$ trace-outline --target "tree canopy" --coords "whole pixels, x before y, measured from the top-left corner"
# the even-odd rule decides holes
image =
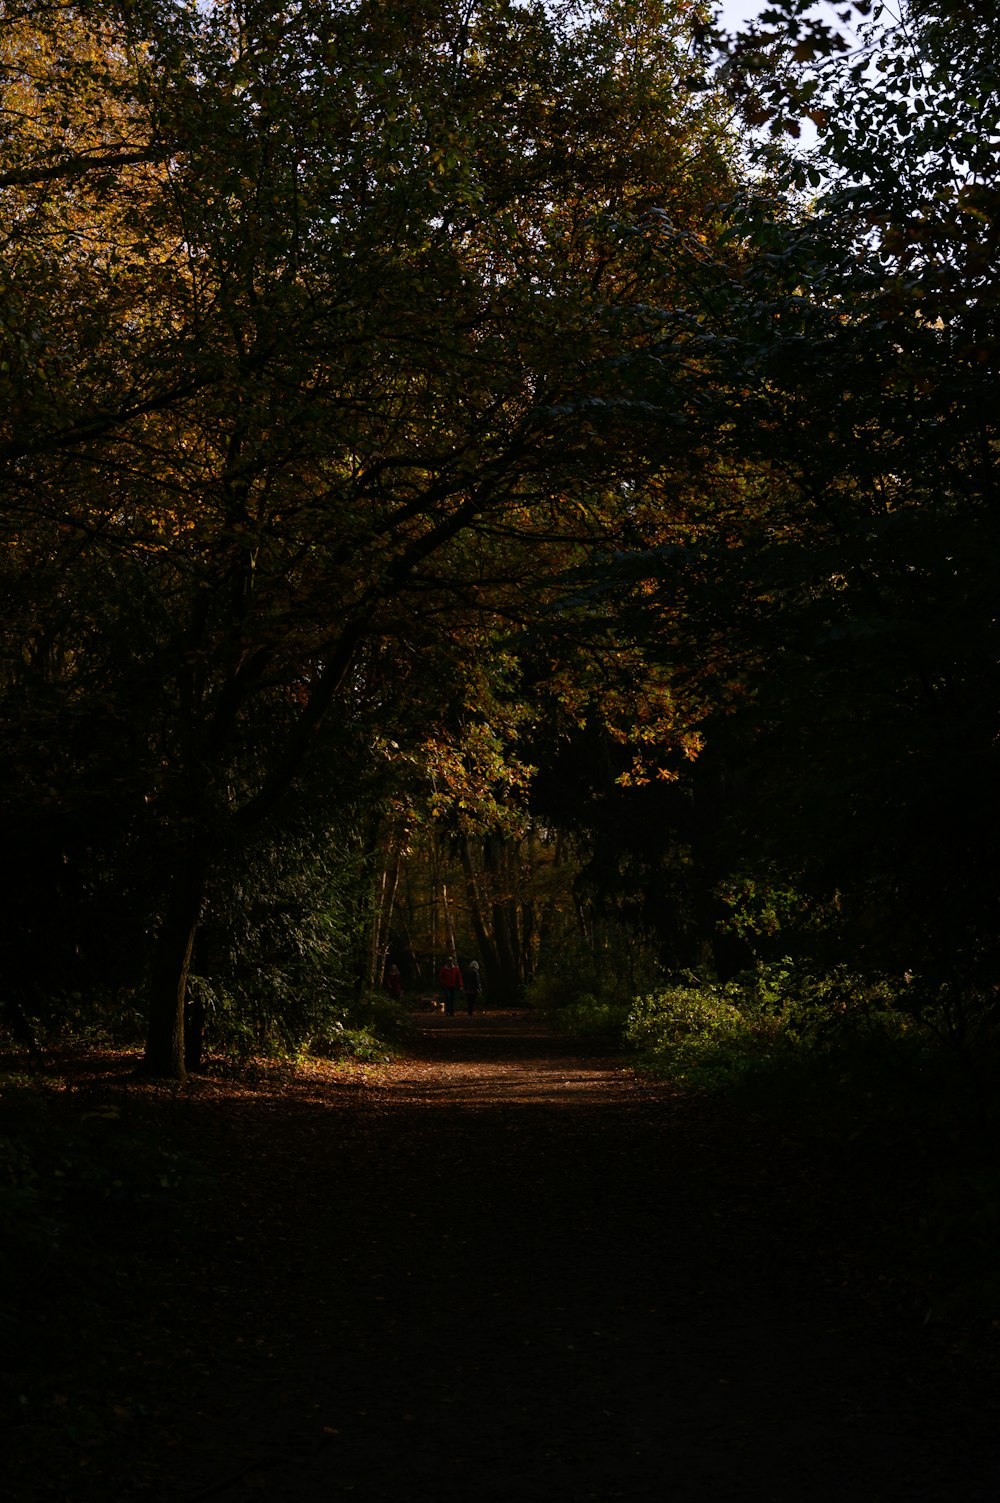
[[[955,2],[843,12],[850,38],[796,0],[776,2],[741,36],[725,38],[705,8],[658,0],[578,5],[458,4],[84,3],[56,8],[26,0],[5,6],[0,191],[3,800],[10,883],[5,965],[24,995],[109,987],[146,1008],[148,1068],[181,1072],[188,972],[247,976],[272,956],[319,956],[308,987],[376,983],[409,850],[420,850],[466,899],[473,940],[512,986],[528,977],[557,871],[567,912],[603,902],[651,937],[668,964],[734,965],[794,938],[774,906],[807,916],[796,943],[855,955],[866,967],[942,977],[960,950],[965,985],[988,990],[995,963],[995,523],[997,75]],[[290,959],[283,988],[306,985]]]
[[[179,1069],[181,1008],[193,936],[212,865],[278,812],[314,752],[347,784],[390,727],[411,740],[453,734],[498,630],[536,620],[554,595],[553,578],[622,530],[648,460],[634,439],[620,353],[650,339],[644,309],[663,278],[638,231],[653,215],[709,237],[732,182],[732,145],[718,99],[682,87],[690,39],[683,10],[658,4],[612,5],[593,11],[489,3],[476,7],[261,5],[12,7],[4,48],[9,85],[4,123],[5,428],[0,449],[5,491],[8,824],[31,879],[21,888],[34,939],[66,919],[44,894],[105,871],[112,891],[128,881],[127,923],[152,935],[150,1067]]]

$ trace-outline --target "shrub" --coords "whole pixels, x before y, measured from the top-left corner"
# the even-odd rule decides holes
[[[590,1042],[619,1047],[622,1043],[629,1012],[627,1004],[612,1000],[603,1000],[589,993],[584,993],[575,1000],[559,1008],[551,1015],[553,1023],[560,1031]]]
[[[573,1032],[596,1030],[620,1038],[632,1001],[637,992],[661,979],[662,971],[650,947],[625,926],[607,922],[586,938],[578,936],[566,942],[547,958],[544,968],[528,988],[528,1004],[544,1012],[554,1027]]]
[[[306,1052],[315,1057],[329,1059],[352,1059],[364,1062],[376,1062],[389,1060],[413,1029],[413,1021],[405,1006],[379,994],[369,994],[350,1006],[341,1008],[339,1015],[332,1018],[307,1040]]]
[[[697,1088],[716,1088],[743,1074],[772,1046],[781,1029],[778,1017],[747,989],[731,983],[725,985],[680,983],[636,999],[627,1020],[624,1036],[646,1066]]]

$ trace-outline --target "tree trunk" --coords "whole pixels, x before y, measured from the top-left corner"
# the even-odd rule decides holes
[[[502,975],[495,947],[484,913],[483,905],[477,882],[470,837],[466,836],[461,840],[460,851],[472,927],[479,951],[479,956],[485,975],[485,993],[487,998],[494,997],[498,1006],[502,993]]]
[[[142,1070],[145,1075],[181,1080],[185,1079],[184,1010],[190,961],[205,888],[206,864],[202,855],[193,853],[179,863],[166,903],[154,950],[148,988],[149,1026]]]
[[[512,891],[509,855],[511,844],[500,835],[488,835],[484,841],[484,866],[490,889],[490,907],[491,925],[503,992],[509,1004],[520,1000],[520,978],[516,955],[516,899]]]
[[[447,885],[442,877],[441,886],[442,902],[447,941],[446,948],[448,957],[457,957],[457,949],[448,896]]]
[[[148,1075],[180,1079],[185,1077],[184,1011],[188,973],[213,846],[199,832],[177,858],[153,952],[148,988],[149,1022],[143,1070]],[[257,791],[228,818],[228,840],[244,838],[275,812],[308,756],[316,736],[359,651],[367,623],[360,617],[349,621],[330,643],[325,667],[312,686],[309,697]],[[240,713],[256,691],[269,663],[269,651],[263,646],[233,671],[202,734],[194,737],[198,748],[186,781],[178,781],[184,791],[174,827],[203,831],[205,822],[200,819],[214,767],[217,775],[229,757]],[[358,990],[362,992],[369,959],[366,946],[356,973]],[[238,594],[244,587],[247,577],[241,566]],[[235,622],[242,618],[239,605],[231,613]]]
[[[382,869],[372,935],[372,951],[370,973],[370,985],[373,991],[381,986],[389,957],[389,946],[391,929],[399,882],[405,832],[395,828],[391,836],[388,855]]]
[[[509,1002],[514,1003],[521,1001],[520,973],[515,948],[515,936],[512,930],[512,902],[505,898],[492,904],[492,921],[496,944],[497,957],[501,975],[503,991]]]
[[[522,985],[526,988],[534,980],[534,963],[536,947],[537,924],[534,900],[528,899],[521,903],[521,946],[520,961]]]

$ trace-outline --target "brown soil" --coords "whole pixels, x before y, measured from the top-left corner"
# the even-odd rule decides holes
[[[915,1303],[854,1259],[843,1221],[795,1145],[767,1140],[766,1130],[655,1087],[611,1059],[587,1058],[522,1013],[421,1017],[415,1058],[378,1070],[315,1069],[239,1085],[206,1075],[178,1094],[148,1089],[146,1100],[200,1167],[188,1190],[107,1229],[108,1285],[63,1353],[61,1377],[35,1376],[7,1449],[17,1500],[151,1499],[164,1503],[431,1499],[449,1502],[623,1500],[903,1503],[996,1503],[1000,1495],[999,1393],[988,1351],[959,1349],[955,1332],[927,1324]],[[128,1086],[105,1065],[75,1083],[84,1098]]]

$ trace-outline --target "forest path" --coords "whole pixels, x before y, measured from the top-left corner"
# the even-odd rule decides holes
[[[217,1352],[212,1378],[185,1429],[184,1482],[163,1494],[172,1503],[263,1497],[290,1500],[614,1500],[859,1500],[863,1503],[995,1503],[1000,1494],[995,1398],[963,1380],[940,1337],[911,1318],[880,1318],[864,1293],[843,1287],[833,1248],[821,1250],[799,1215],[800,1169],[771,1165],[768,1184],[749,1144],[732,1141],[730,1124],[714,1121],[610,1060],[588,1058],[523,1013],[422,1018],[417,1053],[323,1132],[321,1104],[295,1124],[284,1120],[279,1158],[265,1112],[257,1166],[262,1211],[252,1252],[243,1241],[235,1283],[246,1291],[241,1323],[264,1339],[255,1351]]]
[[[194,1503],[270,1499],[301,1503],[586,1503],[750,1503],[996,1503],[1000,1496],[1000,1392],[981,1361],[953,1349],[954,1337],[860,1271],[845,1279],[851,1249],[805,1155],[763,1125],[643,1081],[616,1060],[590,1056],[522,1012],[420,1016],[413,1057],[372,1071],[305,1070],[241,1085],[209,1072],[176,1096],[162,1088],[147,1099],[153,1117],[201,1167],[179,1200],[109,1227],[108,1323],[75,1333],[61,1397],[34,1443],[33,1483],[10,1496],[56,1503]],[[73,1101],[109,1088],[107,1066],[74,1084]]]

